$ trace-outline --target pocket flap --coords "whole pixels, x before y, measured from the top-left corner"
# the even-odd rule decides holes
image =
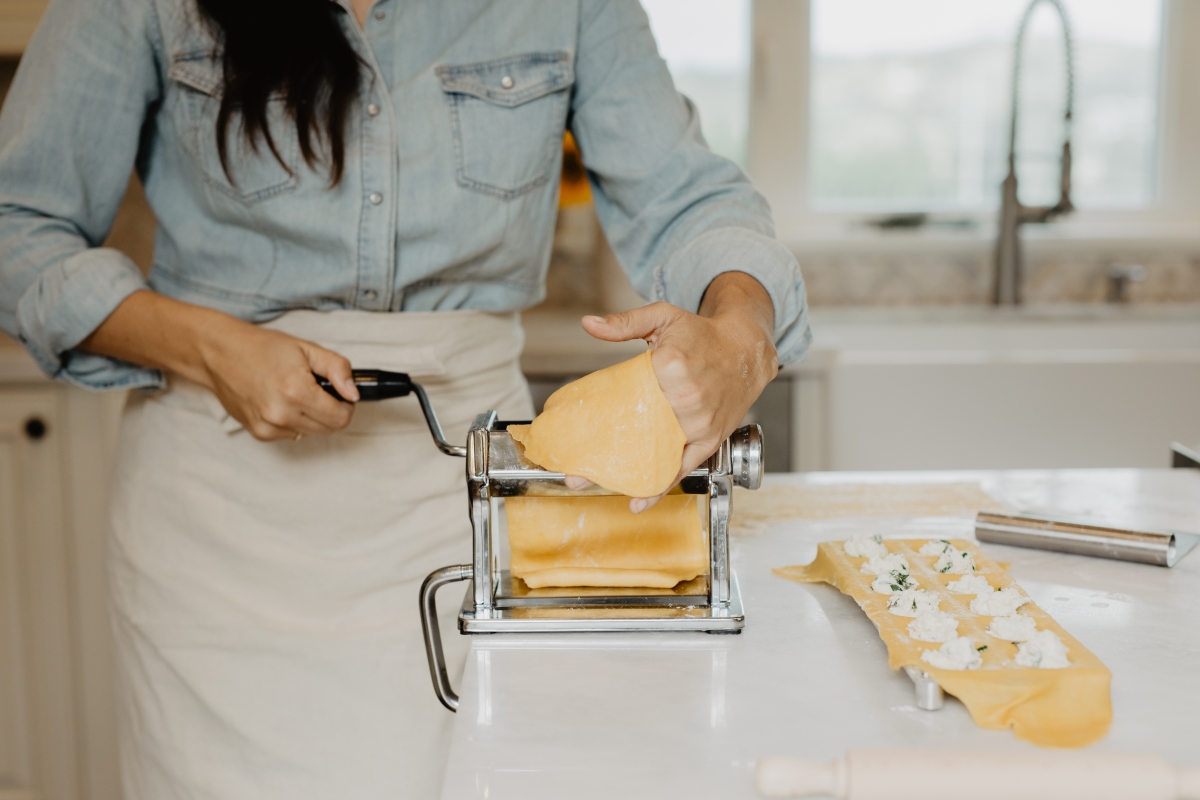
[[[574,83],[573,64],[570,53],[561,52],[530,53],[480,63],[436,67],[435,71],[440,81],[442,90],[447,93],[469,95],[501,106],[514,107],[570,86]]]
[[[213,51],[207,50],[179,54],[173,57],[168,73],[169,78],[205,94],[215,97],[221,97],[223,80],[223,68]]]

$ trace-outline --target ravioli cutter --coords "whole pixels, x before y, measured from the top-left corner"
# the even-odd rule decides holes
[[[458,699],[449,682],[434,597],[439,588],[460,581],[470,582],[458,614],[459,633],[612,632],[683,631],[723,634],[741,633],[745,619],[739,587],[729,559],[728,526],[733,485],[753,490],[761,486],[764,464],[761,426],[751,425],[737,429],[706,463],[681,480],[682,492],[706,497],[708,509],[705,534],[710,555],[707,574],[669,589],[637,589],[571,588],[530,590],[505,567],[500,550],[504,525],[503,502],[506,497],[606,496],[616,494],[596,485],[582,491],[567,488],[564,474],[541,469],[524,457],[523,448],[508,435],[507,426],[528,421],[501,421],[494,410],[477,415],[462,447],[448,442],[425,390],[406,374],[372,370],[354,370],[354,379],[364,401],[416,395],[435,443],[443,454],[466,458],[468,508],[473,534],[473,563],[443,567],[429,574],[420,589],[420,608],[428,660],[435,693],[446,708],[457,711]],[[328,393],[338,396],[330,382],[318,376],[318,381]]]

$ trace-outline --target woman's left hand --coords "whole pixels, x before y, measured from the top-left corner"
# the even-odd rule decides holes
[[[589,316],[582,319],[583,328],[595,338],[613,342],[645,339],[653,350],[652,361],[660,386],[671,405],[686,436],[681,469],[675,483],[701,465],[740,424],[748,410],[779,370],[773,339],[774,309],[769,295],[757,280],[743,272],[721,273],[710,283],[696,315],[662,301],[605,317]],[[635,514],[655,504],[661,496],[650,498],[632,498],[629,506]],[[590,484],[584,478],[570,478],[567,483],[577,489]]]

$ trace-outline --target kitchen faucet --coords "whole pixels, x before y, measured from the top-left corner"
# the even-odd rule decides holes
[[[1023,266],[1019,235],[1020,225],[1027,223],[1041,223],[1074,210],[1070,197],[1071,151],[1070,138],[1073,102],[1073,45],[1067,14],[1061,0],[1031,0],[1020,21],[1015,42],[1012,80],[1010,128],[1007,175],[1002,184],[1002,203],[994,267],[993,300],[994,305],[1020,305]],[[1019,85],[1022,48],[1027,28],[1034,11],[1041,2],[1052,6],[1059,14],[1064,38],[1066,67],[1066,96],[1064,122],[1064,138],[1061,160],[1060,197],[1054,206],[1025,206],[1019,201],[1015,154],[1019,98]]]

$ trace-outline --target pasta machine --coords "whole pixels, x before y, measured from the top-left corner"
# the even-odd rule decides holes
[[[459,581],[469,582],[458,616],[458,628],[462,634],[503,633],[687,631],[736,635],[745,623],[738,582],[730,566],[728,532],[732,486],[757,489],[761,483],[764,465],[762,432],[758,424],[738,428],[703,465],[681,480],[681,492],[704,496],[707,506],[706,531],[709,559],[708,573],[669,589],[581,587],[531,590],[511,575],[504,562],[505,525],[503,503],[506,497],[602,496],[615,494],[598,486],[576,491],[566,487],[564,474],[544,470],[524,458],[523,448],[508,435],[507,426],[526,422],[498,420],[495,410],[477,415],[462,446],[449,444],[423,387],[404,374],[355,369],[354,376],[362,401],[416,395],[435,443],[443,454],[465,458],[469,513],[473,534],[472,563],[443,567],[428,575],[420,590],[420,609],[429,665],[436,694],[445,707],[455,711],[459,702],[448,679],[434,596],[439,588]],[[325,390],[338,396],[327,380],[318,379]]]

